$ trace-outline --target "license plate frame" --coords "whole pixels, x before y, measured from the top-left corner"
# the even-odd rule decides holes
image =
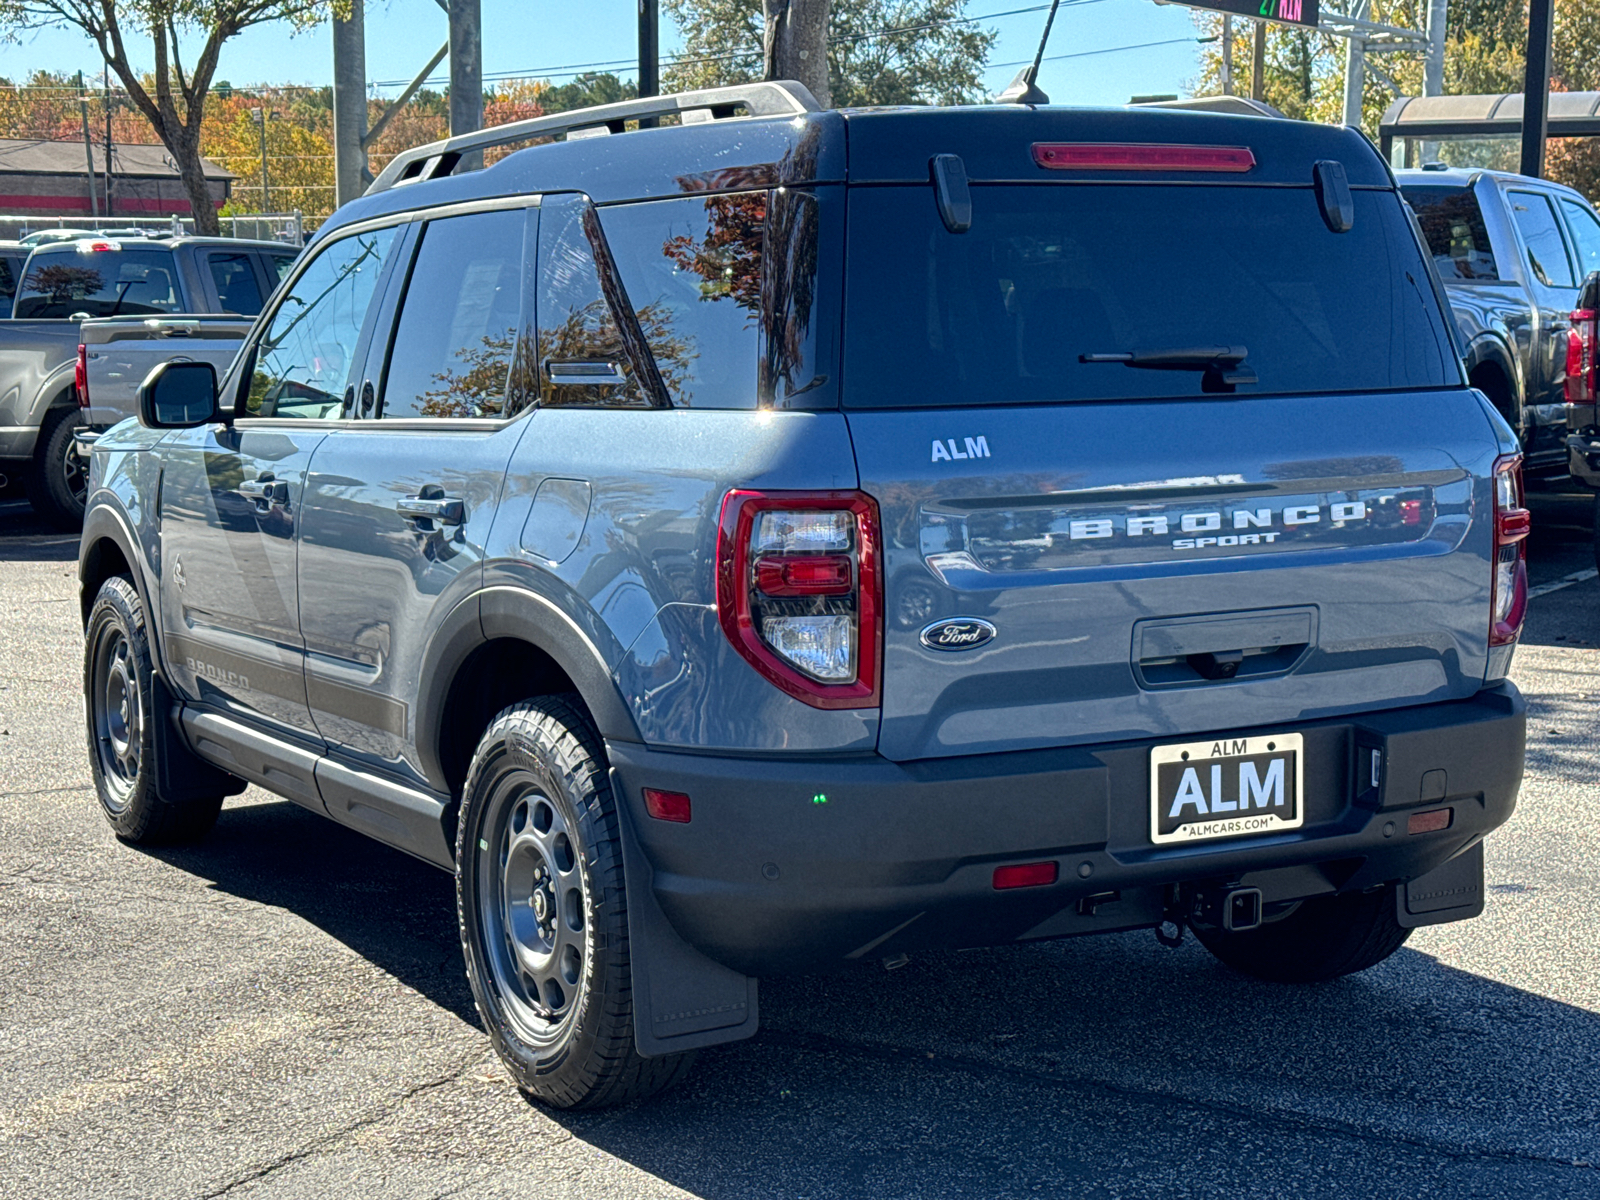
[[[1202,844],[1225,839],[1264,837],[1302,827],[1305,819],[1304,740],[1302,733],[1279,733],[1246,737],[1226,737],[1151,747],[1149,771],[1150,841],[1157,846]]]

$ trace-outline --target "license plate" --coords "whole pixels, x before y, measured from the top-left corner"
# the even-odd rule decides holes
[[[1303,825],[1302,788],[1303,737],[1298,734],[1278,734],[1262,737],[1217,739],[1152,748],[1151,757],[1151,841],[1157,844],[1192,843],[1224,838],[1267,835]]]

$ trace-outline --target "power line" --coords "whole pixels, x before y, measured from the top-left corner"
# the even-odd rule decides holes
[[[1140,44],[1105,48],[1095,50],[1048,56],[1040,60],[1046,62],[1080,58],[1178,44],[1195,44],[1208,39],[1190,38],[1177,38]],[[982,69],[989,70],[1032,64],[1033,59],[1014,62],[988,64]]]

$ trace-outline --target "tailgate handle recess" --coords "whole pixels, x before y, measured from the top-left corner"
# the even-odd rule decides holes
[[[1143,687],[1163,687],[1202,684],[1288,673],[1298,665],[1316,639],[1316,610],[1303,609],[1138,622],[1134,632],[1134,667]]]

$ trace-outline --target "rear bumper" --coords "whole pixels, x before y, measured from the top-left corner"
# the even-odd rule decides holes
[[[1523,770],[1526,705],[1509,682],[1462,701],[1326,721],[1216,732],[1234,736],[1291,731],[1305,734],[1305,827],[1289,833],[1196,846],[1155,847],[1148,836],[1148,759],[1156,743],[1200,740],[1204,733],[1110,745],[894,763],[877,756],[802,760],[686,755],[615,742],[608,749],[633,834],[649,864],[660,909],[684,940],[718,961],[750,975],[790,972],[917,949],[977,946],[1156,925],[1172,884],[1258,886],[1269,903],[1420,878],[1475,844],[1513,812]],[[1047,860],[1060,864],[1055,884],[997,893],[991,883],[997,864]],[[650,818],[643,809],[642,787],[684,792],[692,798],[692,822],[680,825]],[[1452,808],[1449,829],[1409,835],[1407,811]],[[1372,753],[1379,754],[1379,786],[1371,786]]]
[[[1568,470],[1571,476],[1590,488],[1600,489],[1600,436],[1581,433],[1568,435],[1566,440],[1569,456]]]

